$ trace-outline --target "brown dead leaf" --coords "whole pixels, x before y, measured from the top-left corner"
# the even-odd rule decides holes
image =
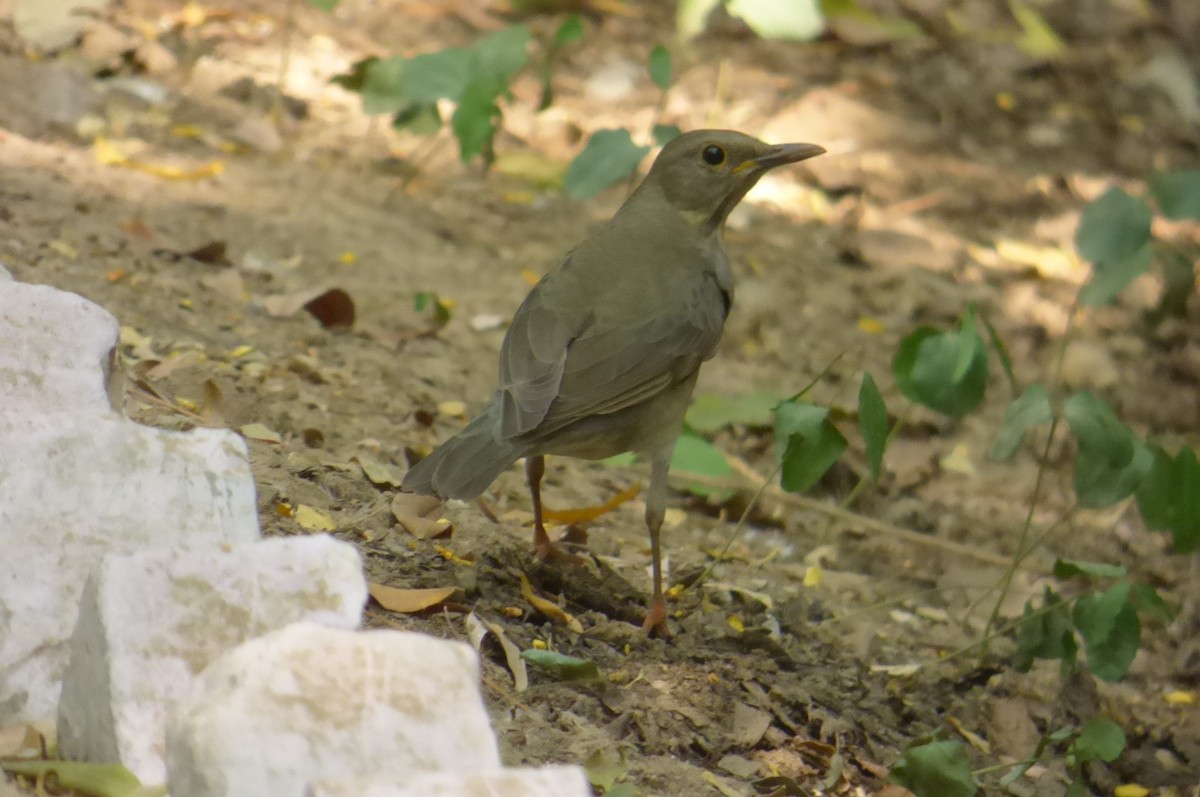
[[[304,309],[312,315],[326,328],[348,328],[353,325],[355,318],[355,309],[353,301],[347,292],[339,288],[322,287],[288,294],[279,294],[266,297],[262,303],[267,313],[275,317],[289,317]]]
[[[486,635],[490,633],[495,637],[505,656],[506,663],[513,677],[515,692],[524,692],[528,686],[528,678],[526,662],[522,656],[520,648],[509,639],[499,624],[483,621],[475,613],[469,613],[466,618],[467,632],[471,643],[477,652],[481,652],[481,646]]]
[[[223,394],[219,387],[213,380],[209,379],[203,384],[203,397],[200,412],[209,426],[216,427],[226,427],[225,404]]]
[[[393,497],[391,505],[392,514],[404,529],[419,539],[432,539],[450,535],[454,528],[448,519],[430,516],[441,507],[443,501],[433,496],[426,496],[400,492]]]
[[[392,587],[375,583],[368,583],[368,591],[372,598],[384,608],[390,611],[409,614],[423,611],[442,603],[457,591],[458,587],[418,588],[407,589]]]
[[[231,266],[227,256],[227,245],[225,241],[214,240],[185,253],[186,257],[195,261],[212,265]]]
[[[583,629],[579,620],[551,601],[535,594],[529,581],[523,572],[519,576],[523,596],[537,611],[553,621],[564,624],[573,632],[583,634]]]
[[[293,518],[299,525],[307,530],[317,532],[325,532],[337,530],[337,524],[332,518],[323,512],[313,507],[301,504],[294,507]]]

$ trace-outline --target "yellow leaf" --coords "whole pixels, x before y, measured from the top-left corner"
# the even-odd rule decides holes
[[[262,442],[278,444],[282,443],[282,439],[279,434],[260,423],[252,423],[241,426],[239,430],[245,438]]]
[[[1067,48],[1063,41],[1037,10],[1021,0],[1009,0],[1009,6],[1012,14],[1022,29],[1022,34],[1016,39],[1016,47],[1028,55],[1047,60],[1054,60],[1065,54]]]
[[[311,531],[336,531],[337,525],[333,519],[324,513],[310,506],[301,504],[295,507],[293,517],[300,526]]]
[[[884,324],[877,319],[870,317],[864,316],[859,318],[857,324],[857,328],[861,331],[868,334],[881,334],[884,330]]]
[[[1194,692],[1175,690],[1165,694],[1164,698],[1169,705],[1189,706],[1196,704],[1196,696]]]
[[[231,350],[228,355],[229,359],[240,359],[252,351],[253,351],[253,346],[247,345],[241,345]]]
[[[435,551],[446,560],[455,564],[473,567],[474,562],[459,556],[451,550],[442,546],[435,546]]]
[[[1115,797],[1147,797],[1150,793],[1149,789],[1138,784],[1123,784],[1114,788],[1113,793]]]
[[[352,265],[358,262],[358,256],[355,252],[347,250],[341,253],[338,258],[339,262],[343,265]]]
[[[1012,111],[1016,106],[1016,97],[1010,92],[1004,91],[997,93],[995,98],[996,104],[1001,110],[1008,111]]]
[[[538,639],[534,639],[530,645],[535,649],[544,650],[548,649],[548,644],[544,640]]]
[[[368,583],[369,594],[384,608],[397,613],[416,613],[427,609],[445,601],[457,590],[456,586],[433,588],[420,588],[406,589],[392,587],[375,583]]]
[[[563,623],[573,632],[583,634],[583,629],[579,620],[551,601],[536,595],[533,591],[530,583],[524,573],[520,573],[520,578],[522,593],[528,602],[539,612],[553,621]]]
[[[547,507],[543,507],[543,516],[545,520],[566,524],[590,522],[603,515],[614,510],[622,504],[632,499],[640,492],[641,484],[635,484],[619,493],[601,505],[593,507],[585,507],[562,510],[554,510]]]
[[[531,270],[529,269],[521,269],[520,274],[521,278],[530,285],[535,285],[540,281],[541,277]]]
[[[466,412],[466,406],[464,402],[460,401],[445,401],[437,405],[438,414],[448,417],[456,418],[463,417]]]
[[[820,585],[823,580],[823,569],[818,565],[814,565],[807,568],[803,580],[804,587],[815,587]]]
[[[52,240],[46,243],[48,248],[70,260],[76,260],[78,257],[78,253],[72,246],[61,240]]]
[[[745,629],[743,620],[737,615],[730,615],[727,619],[728,625],[739,634],[744,633]]]

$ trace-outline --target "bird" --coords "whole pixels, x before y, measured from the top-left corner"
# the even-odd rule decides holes
[[[650,464],[644,518],[651,544],[652,590],[643,627],[647,634],[668,633],[662,574],[660,532],[666,511],[668,470],[702,363],[714,356],[734,298],[734,277],[721,237],[729,213],[768,170],[824,154],[824,148],[807,142],[771,145],[738,131],[705,129],[681,133],[663,146],[644,179],[613,216],[576,246],[532,288],[513,316],[500,347],[497,388],[484,408],[467,426],[410,467],[402,480],[401,491],[469,501],[480,496],[502,472],[523,457],[534,517],[534,550],[538,559],[568,557],[552,543],[543,524],[541,490],[546,454],[599,460],[631,451]]]

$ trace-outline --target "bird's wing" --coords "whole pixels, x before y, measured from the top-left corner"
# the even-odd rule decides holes
[[[502,351],[500,389],[502,405],[501,435],[507,437],[530,432],[548,433],[587,416],[613,413],[645,401],[691,373],[716,350],[730,301],[712,274],[696,274],[697,278],[677,287],[670,304],[657,314],[610,326],[595,323],[589,315],[571,327],[557,313],[543,305],[536,289],[518,311]]]

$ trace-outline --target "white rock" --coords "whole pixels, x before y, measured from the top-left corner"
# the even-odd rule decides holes
[[[167,724],[168,789],[176,797],[302,797],[309,782],[386,771],[474,771],[500,768],[498,751],[479,692],[477,657],[467,645],[401,631],[348,632],[309,624],[297,624],[242,645],[211,663]]]
[[[254,488],[244,440],[228,431],[200,430],[185,434],[142,427],[115,414],[106,393],[106,366],[119,334],[112,316],[80,297],[47,287],[5,282],[0,296],[0,451],[0,671],[0,726],[54,717],[70,638],[86,576],[106,553],[128,553],[154,547],[183,548],[187,546],[250,542],[259,538]]]
[[[237,547],[217,546],[189,551],[159,550],[106,557],[86,585],[75,630],[59,708],[58,739],[65,757],[99,763],[120,762],[145,784],[165,781],[164,738],[166,717],[177,698],[186,692],[193,678],[213,659],[247,640],[302,620],[343,628],[358,628],[367,594],[360,558],[354,546],[321,535],[273,539]]]
[[[0,281],[7,281],[12,279],[11,275],[8,271],[6,267],[0,262]]]
[[[79,296],[46,286],[13,283],[0,292],[0,337],[6,344],[0,348],[0,383],[3,387],[4,401],[0,403],[0,421],[7,417],[19,418],[63,412],[67,413],[112,414],[107,392],[107,376],[110,360],[119,336],[118,324],[112,316],[100,307]]]
[[[590,797],[592,793],[582,769],[568,766],[555,766],[536,769],[509,769],[492,772],[470,773],[431,773],[415,775],[411,773],[382,774],[368,777],[324,780],[312,785],[307,797]]]

